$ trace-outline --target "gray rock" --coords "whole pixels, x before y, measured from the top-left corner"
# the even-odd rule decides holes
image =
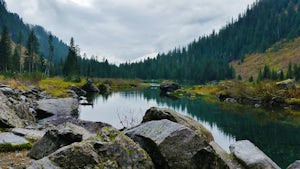
[[[34,130],[21,128],[13,128],[11,132],[17,135],[25,137],[27,139],[34,140],[38,140],[42,138],[44,136],[45,132],[45,131],[38,130]]]
[[[199,168],[228,168],[224,162],[220,158],[209,144],[201,139],[194,131],[181,124],[175,123],[165,119],[164,120],[154,121],[149,121],[129,130],[125,131],[125,134],[141,145],[148,153],[151,157],[156,167],[162,169],[175,168],[179,169],[186,168],[194,169]]]
[[[8,87],[1,87],[0,90],[6,95],[10,95],[14,94],[13,88],[12,90],[11,88],[7,86]]]
[[[25,120],[26,125],[34,124],[36,123],[36,119],[34,115],[31,111],[32,111],[29,106],[28,104],[24,103],[19,103],[14,105],[14,109],[17,115],[20,119]]]
[[[88,93],[98,93],[99,91],[99,89],[95,86],[91,80],[88,80],[87,83],[82,86],[81,89],[87,92]]]
[[[300,169],[300,160],[298,160],[296,161],[287,167],[287,169]]]
[[[277,88],[282,90],[295,89],[296,87],[296,83],[295,79],[289,79],[279,82],[277,82],[276,85]]]
[[[59,149],[53,153],[46,157],[38,161],[34,161],[30,168],[39,168],[37,169],[46,168],[55,169],[62,168],[66,169],[83,168],[96,168],[117,169],[121,168],[126,169],[154,169],[154,166],[150,157],[139,145],[135,143],[129,138],[119,131],[111,127],[105,127],[100,130],[97,136],[91,138],[87,140],[80,142],[72,143],[71,145],[65,146]]]
[[[250,141],[246,140],[242,140],[230,145],[230,152],[233,153],[236,158],[240,160],[245,167],[251,169],[280,169],[280,167],[276,164],[266,155],[258,148],[252,143]]]
[[[98,88],[99,88],[100,92],[100,94],[107,94],[111,93],[111,89],[112,90],[110,85],[108,84],[100,84]]]
[[[160,84],[160,89],[162,93],[171,92],[172,92],[181,88],[181,86],[179,84],[171,82],[167,82]]]
[[[29,143],[25,138],[21,137],[9,132],[4,132],[6,133],[0,133],[0,146],[1,144],[5,144],[18,145],[27,144]]]
[[[34,159],[40,159],[46,156],[60,148],[67,145],[71,144],[75,142],[80,142],[93,136],[92,134],[83,128],[75,125],[71,123],[65,123],[65,124],[57,126],[57,127],[46,132],[46,133],[41,140],[40,140],[35,144],[33,146],[29,154],[30,157]]]
[[[198,122],[193,119],[190,117],[182,115],[171,109],[165,108],[159,108],[153,107],[149,109],[148,109],[145,114],[142,122],[145,122],[155,120],[167,119],[173,122],[181,124],[191,129],[196,132],[196,134],[200,137],[202,141],[210,142],[214,140],[213,136],[212,136],[211,132]]]
[[[8,107],[7,104],[3,103],[0,100],[0,127],[3,128],[9,128],[20,127],[24,127],[25,125],[24,123],[11,108]]]
[[[35,161],[35,160],[31,162],[31,164],[27,167],[25,168],[30,169],[62,169],[59,167],[55,166],[55,164],[51,161],[50,161],[48,157],[46,157],[40,160]]]
[[[74,85],[70,85],[72,86],[70,87],[72,91],[73,91],[79,96],[84,96],[88,93],[87,92],[79,88]]]
[[[224,102],[229,103],[237,103],[237,100],[233,98],[226,98],[224,101]]]
[[[36,110],[38,113],[39,114],[49,114],[62,116],[66,116],[71,115],[78,112],[78,110],[79,104],[77,99],[71,98],[62,98],[58,99],[45,99],[38,101],[37,102]]]

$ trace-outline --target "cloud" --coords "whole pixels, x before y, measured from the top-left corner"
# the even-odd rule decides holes
[[[14,0],[7,1],[8,9],[19,14],[25,22],[33,24],[41,25],[64,41],[68,43],[71,37],[75,37],[75,42],[80,46],[81,50],[89,55],[94,54],[99,56],[99,58],[106,57],[116,62],[132,60],[151,53],[165,52],[179,46],[184,46],[200,36],[211,33],[213,29],[218,30],[234,17],[235,18],[246,9],[247,5],[252,3],[256,0],[229,0],[225,1],[221,0],[191,0],[187,1],[177,0],[112,0],[42,0],[28,0],[26,1]]]

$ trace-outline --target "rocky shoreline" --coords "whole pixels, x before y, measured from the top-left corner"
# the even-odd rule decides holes
[[[146,169],[155,168],[159,169],[204,168],[280,168],[275,163],[253,144],[249,141],[245,140],[236,142],[230,146],[231,155],[227,153],[216,143],[210,131],[196,121],[189,117],[180,114],[170,109],[150,108],[145,114],[142,123],[132,128],[120,131],[108,124],[97,122],[89,122],[76,119],[78,115],[79,98],[74,89],[69,91],[70,98],[53,98],[43,91],[37,88],[31,88],[27,91],[12,89],[8,86],[0,85],[0,149],[3,151],[15,151],[25,149],[29,149],[28,155],[31,160],[9,167],[18,168],[46,169],[73,168],[127,168]],[[288,167],[290,169],[296,168],[300,166],[299,161],[297,161]],[[37,119],[44,119],[42,124],[37,124]]]

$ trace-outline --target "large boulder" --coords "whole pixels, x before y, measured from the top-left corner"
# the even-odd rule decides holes
[[[20,127],[24,127],[25,125],[24,121],[21,119],[20,118],[16,113],[11,107],[13,107],[13,106],[6,96],[0,90],[0,124],[0,128],[9,128]]]
[[[52,153],[58,149],[64,146],[71,144],[75,142],[80,142],[89,138],[93,136],[92,134],[83,128],[75,125],[71,123],[67,123],[60,125],[53,129],[48,130],[41,140],[40,140],[35,144],[33,146],[29,154],[30,157],[34,159],[40,159]]]
[[[88,93],[98,93],[99,91],[99,89],[95,86],[91,80],[88,80],[87,83],[82,86],[81,89],[87,92]]]
[[[296,83],[295,79],[289,79],[279,82],[276,83],[276,87],[279,89],[287,90],[290,89],[295,89],[296,87]]]
[[[46,131],[36,130],[31,129],[19,128],[15,128],[10,131],[16,135],[17,135],[27,138],[25,139],[34,140],[38,140],[42,138],[44,136],[45,132]]]
[[[280,169],[280,167],[275,163],[266,155],[258,148],[252,143],[250,141],[246,140],[242,140],[230,145],[230,151],[246,168],[251,169]]]
[[[110,94],[112,89],[111,90],[111,86],[108,84],[102,84],[104,83],[100,84],[98,88],[99,88],[100,92],[100,94]]]
[[[100,130],[97,136],[81,142],[77,142],[59,149],[57,151],[42,159],[37,161],[34,161],[29,168],[41,169],[44,168],[51,168],[55,169],[60,168],[68,169],[79,168],[102,168],[117,169],[121,168],[142,169],[154,169],[154,165],[151,159],[147,153],[137,144],[118,130],[111,127],[105,127]]]
[[[182,87],[178,84],[173,82],[165,82],[161,84],[160,85],[160,89],[162,93],[172,92],[181,88]]]
[[[204,141],[192,130],[183,125],[164,119],[164,120],[153,121],[145,122],[138,126],[123,132],[135,141],[139,143],[148,153],[151,157],[157,169],[158,168],[164,169],[175,168],[179,169],[188,168],[192,169],[205,168],[229,168],[226,165],[215,152],[211,146],[205,141]]]
[[[17,115],[20,119],[25,120],[26,125],[32,125],[36,123],[36,121],[35,114],[33,114],[31,108],[30,109],[29,104],[20,102],[14,105],[14,109]]]
[[[88,93],[87,92],[79,88],[74,85],[70,85],[72,86],[70,87],[72,91],[73,91],[79,96],[84,96]]]
[[[73,98],[60,98],[58,99],[46,99],[40,100],[36,102],[37,104],[35,110],[36,108],[36,111],[40,117],[45,117],[53,115],[62,116],[69,116],[78,112],[79,102],[77,99]]]
[[[6,133],[0,133],[0,146],[4,144],[9,144],[14,145],[12,146],[19,145],[28,144],[29,142],[24,138],[20,136],[18,136],[14,134],[9,132],[4,132]]]
[[[149,109],[148,109],[145,114],[143,118],[142,123],[149,121],[156,120],[167,119],[173,122],[181,124],[195,131],[197,135],[201,138],[202,141],[210,142],[214,140],[213,136],[212,136],[211,132],[198,122],[193,119],[190,117],[182,115],[171,109],[165,108],[159,108],[153,107]]]
[[[300,160],[298,160],[288,166],[287,169],[300,169]]]

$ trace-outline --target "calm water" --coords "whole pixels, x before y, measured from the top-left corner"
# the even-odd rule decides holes
[[[114,93],[106,97],[98,96],[93,98],[94,106],[81,106],[79,118],[83,120],[96,121],[100,121],[108,123],[118,128],[122,128],[125,126],[130,126],[139,123],[147,109],[154,106],[156,107],[171,108],[182,114],[190,116],[201,123],[212,132],[216,142],[220,145],[227,151],[229,151],[229,145],[233,143],[237,140],[241,140],[248,139],[262,150],[280,166],[284,168],[291,163],[300,158],[300,126],[297,127],[285,124],[268,121],[256,113],[254,113],[255,109],[251,109],[227,110],[227,111],[214,104],[206,102],[200,99],[194,100],[183,99],[175,100],[159,96],[159,90],[156,88],[151,88],[138,91],[127,91]]]

